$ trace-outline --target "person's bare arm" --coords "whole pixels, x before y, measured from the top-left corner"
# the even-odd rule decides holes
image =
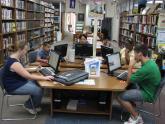
[[[11,69],[13,70],[18,74],[23,77],[27,79],[34,80],[51,80],[55,77],[51,76],[45,76],[33,75],[28,72],[19,62],[16,62],[12,64],[10,68]]]
[[[130,61],[129,50],[127,48],[125,51],[125,60],[127,65],[128,65]]]
[[[127,83],[131,82],[130,81],[131,74],[133,73],[132,70],[134,66],[134,65],[136,62],[134,58],[133,60],[131,60],[129,64],[128,71]]]
[[[38,55],[36,60],[37,62],[48,63],[48,59],[41,59]]]

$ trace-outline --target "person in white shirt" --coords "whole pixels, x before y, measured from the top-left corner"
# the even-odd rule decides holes
[[[124,65],[129,65],[130,61],[133,61],[135,57],[134,54],[134,49],[133,51],[134,46],[133,41],[129,39],[125,42],[125,47],[124,48],[120,50],[121,58],[121,63]],[[135,68],[140,68],[141,67],[141,63],[136,63],[135,66]]]

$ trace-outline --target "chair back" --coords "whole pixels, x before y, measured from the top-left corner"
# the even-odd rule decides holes
[[[6,92],[2,81],[3,73],[3,67],[1,67],[0,70],[0,86],[2,90],[2,91],[5,95],[5,91]]]
[[[32,63],[36,61],[37,57],[37,55],[38,51],[36,49],[35,51],[31,51],[28,53],[28,57],[29,63]]]
[[[165,84],[165,78],[164,76],[161,80],[160,85],[157,90],[156,95],[156,97],[154,101],[155,103],[157,100],[160,96],[162,90]]]

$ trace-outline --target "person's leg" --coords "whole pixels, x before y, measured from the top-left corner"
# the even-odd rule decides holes
[[[12,92],[12,94],[18,94],[27,95],[31,95],[34,106],[35,108],[36,106],[36,108],[40,106],[43,94],[43,92],[41,88],[37,85],[35,81],[29,80],[26,84]],[[32,109],[32,107],[30,99],[28,99],[25,103],[25,107],[26,107],[30,109]]]
[[[141,91],[137,89],[130,89],[132,90],[128,90],[120,94],[117,99],[118,101],[121,105],[122,106],[131,114],[134,119],[137,119],[139,115],[138,111],[137,113],[134,107],[131,102],[134,101],[143,101],[143,97]]]

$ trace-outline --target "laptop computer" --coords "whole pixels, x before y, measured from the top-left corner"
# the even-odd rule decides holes
[[[50,57],[48,63],[50,67],[40,67],[42,68],[38,71],[41,73],[46,76],[51,75],[53,76],[57,74],[58,73],[58,69],[60,61],[60,55],[54,51],[51,51],[50,53]]]
[[[118,78],[119,79],[123,80],[127,80],[128,71],[124,70],[118,70],[122,67],[121,63],[121,59],[120,54],[118,51],[117,53],[109,54],[107,56],[107,62],[108,66],[107,64],[108,68],[108,74],[112,75]]]

